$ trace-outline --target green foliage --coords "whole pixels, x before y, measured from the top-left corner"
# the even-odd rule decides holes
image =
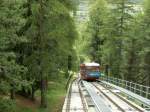
[[[90,52],[92,56],[92,60],[97,62],[100,63],[101,63],[101,59],[100,59],[102,55],[101,52],[101,46],[103,45],[104,39],[103,33],[105,28],[106,20],[107,19],[106,16],[108,13],[107,7],[107,3],[103,0],[97,0],[92,7],[93,7],[90,13],[90,19],[88,27],[89,27],[89,32],[91,33],[90,37],[91,35],[91,45]]]
[[[143,8],[143,12],[138,12],[134,9],[138,8],[134,6],[136,6],[136,2],[135,2],[128,0],[108,0],[107,4],[106,1],[100,0],[96,0],[93,5],[91,9],[90,15],[90,19],[88,22],[88,26],[87,24],[85,30],[82,34],[82,37],[85,41],[85,45],[83,45],[89,48],[83,48],[82,50],[82,54],[87,54],[91,61],[95,61],[101,63],[102,66],[109,65],[110,68],[109,75],[112,75],[116,77],[120,77],[124,79],[135,81],[142,84],[149,85],[150,84],[149,65],[149,58],[148,58],[150,48],[149,43],[150,39],[149,34],[150,29],[149,22],[149,17],[150,15],[149,10],[150,2],[147,0],[145,0],[145,4]]]
[[[32,0],[1,0],[0,9],[0,86],[1,84],[0,90],[1,90],[0,94],[7,94],[11,93],[10,97],[14,97],[15,92],[28,97],[34,99],[34,95],[36,91],[40,89],[42,93],[42,98],[46,96],[47,82],[53,78],[57,78],[61,71],[66,72],[76,69],[76,64],[72,64],[76,61],[76,53],[73,47],[77,34],[75,27],[73,18],[69,15],[71,11],[75,11],[75,7],[74,2],[76,1],[64,0],[65,1],[57,0],[40,0],[36,1]],[[70,60],[67,58],[71,56]]]
[[[7,99],[0,98],[0,112],[11,112],[9,111],[13,112],[16,112],[16,106],[14,101]]]
[[[9,2],[1,0],[0,17],[0,55],[0,78],[1,82],[0,83],[2,86],[1,85],[1,89],[5,94],[5,92],[10,90],[12,84],[15,88],[15,90],[19,90],[21,87],[23,80],[23,76],[27,70],[26,71],[26,67],[22,66],[19,65],[16,60],[17,60],[17,54],[14,50],[17,44],[22,42],[25,39],[22,37],[18,37],[16,33],[19,29],[24,23],[24,19],[21,17],[21,13],[22,9],[19,10],[18,7],[19,7],[23,4],[23,0],[22,2],[16,2],[13,0]],[[6,84],[6,88],[4,87],[5,85],[3,84]]]

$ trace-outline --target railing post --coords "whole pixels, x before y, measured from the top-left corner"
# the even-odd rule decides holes
[[[148,98],[149,94],[149,87],[147,87],[146,90],[146,98]]]
[[[136,84],[134,82],[134,93],[136,93]]]
[[[117,85],[120,86],[119,83],[119,79],[117,77]]]
[[[118,79],[114,78],[114,82],[117,86],[117,80]]]
[[[116,78],[113,78],[113,82],[116,86]]]
[[[121,87],[124,88],[124,82],[121,78]]]
[[[140,94],[142,97],[142,85],[140,85]]]
[[[128,82],[130,83],[129,88],[130,91],[132,91],[131,84],[133,82]]]
[[[105,65],[105,69],[106,79],[107,77],[106,81],[108,82],[108,72],[109,66],[107,65]]]
[[[119,80],[120,79],[116,78],[116,85],[119,86]]]
[[[125,81],[125,88],[128,89],[127,81]]]

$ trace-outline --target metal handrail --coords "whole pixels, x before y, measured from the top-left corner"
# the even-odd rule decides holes
[[[124,80],[112,77],[101,76],[102,80],[103,80],[116,85],[123,88],[127,89],[132,92],[139,95],[144,97],[148,99],[150,99],[150,87],[139,84],[132,82],[131,82]]]

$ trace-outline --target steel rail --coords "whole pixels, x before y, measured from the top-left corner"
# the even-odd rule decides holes
[[[112,112],[109,107],[105,104],[103,99],[97,95],[97,93],[93,91],[93,90],[90,86],[89,84],[91,84],[86,82],[87,81],[82,81],[82,82],[84,86],[88,92],[94,103],[97,111],[100,112]]]
[[[80,81],[79,79],[78,84],[79,92],[82,103],[84,111],[87,112],[88,112],[88,109],[86,105],[82,91],[80,85]]]
[[[136,110],[140,112],[143,112],[143,110],[142,110],[131,103],[123,98],[119,95],[114,93],[112,90],[107,87],[106,87],[101,84],[97,82],[97,84],[101,85],[102,86],[106,89],[110,91],[112,94],[116,96],[129,105]]]
[[[71,82],[68,89],[67,101],[66,108],[66,112],[69,112],[70,109],[71,97],[72,85],[75,80],[78,80],[76,79],[75,79],[72,81]]]
[[[96,86],[97,91],[98,90],[110,101],[118,108],[120,109],[118,110],[122,110],[120,111],[125,112],[125,110],[115,102],[107,95],[99,88],[93,83],[92,83],[95,88]]]
[[[85,112],[88,112],[88,108],[87,110],[86,105],[84,101],[84,97],[82,93],[82,91],[80,87],[78,79],[74,79],[70,84],[68,90],[67,98],[66,109],[65,108],[66,112],[69,112],[73,110],[79,110],[80,111],[81,110]],[[70,104],[71,104],[72,93],[79,93],[81,100],[83,108],[78,108],[72,109]],[[72,87],[73,83],[75,83],[78,85],[79,92],[72,92]],[[75,82],[75,81],[76,81],[77,82]]]

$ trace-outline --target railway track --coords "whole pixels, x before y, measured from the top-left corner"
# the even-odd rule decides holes
[[[96,82],[95,82],[93,83],[92,83],[95,88],[107,99],[111,102],[110,105],[111,105],[111,103],[113,104],[118,108],[118,112],[120,112],[120,111],[123,112],[144,112],[144,110],[140,108],[139,108],[126,100],[127,99],[124,99],[117,94],[112,91],[109,89],[105,87],[101,84]],[[113,112],[117,112],[117,111],[115,111]]]
[[[108,88],[97,82],[93,82],[81,81],[78,79],[74,81],[73,80],[73,84],[72,82],[68,91],[68,94],[65,101],[62,112],[145,112],[145,111],[122,98],[118,95],[112,91]]]
[[[79,80],[77,79],[75,80],[71,83],[69,88],[68,91],[67,96],[65,100],[62,112],[88,112],[86,108],[86,107],[82,93],[81,89],[79,85]]]

